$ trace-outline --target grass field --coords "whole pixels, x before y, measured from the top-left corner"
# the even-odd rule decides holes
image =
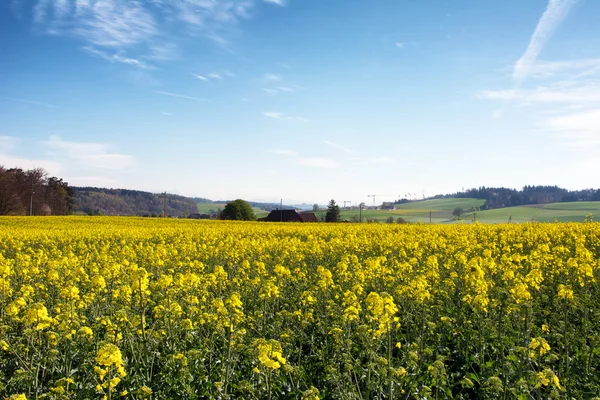
[[[431,222],[436,223],[449,223],[453,222],[452,210],[457,207],[468,209],[472,207],[479,207],[484,204],[484,200],[468,198],[450,198],[446,199],[440,199],[419,201],[398,205],[396,210],[362,210],[363,221],[370,219],[374,219],[383,222],[391,216],[395,220],[400,217],[410,222],[429,222],[431,213]],[[351,220],[359,217],[359,210],[341,210],[341,216],[343,220]],[[326,211],[319,211],[317,215],[324,215]]]
[[[492,223],[497,223],[508,222],[509,218],[514,222],[527,222],[531,221],[546,222],[560,221],[561,222],[583,222],[587,214],[591,213],[596,217],[600,216],[600,202],[577,202],[573,203],[552,203],[544,205],[510,207],[506,208],[476,212],[476,219],[481,222]],[[462,216],[463,220],[468,221],[473,221],[473,213]]]
[[[534,221],[543,222],[579,222],[584,220],[587,214],[591,213],[598,218],[600,217],[600,202],[553,203],[544,205],[537,205],[510,207],[464,214],[460,221],[456,221],[452,215],[452,211],[457,207],[461,207],[466,210],[484,205],[484,200],[469,198],[449,198],[419,201],[397,205],[397,210],[373,210],[363,209],[362,214],[363,222],[373,218],[383,223],[391,216],[395,220],[400,217],[410,222],[418,222],[429,223],[431,214],[431,223],[471,223],[474,218],[478,221],[484,223],[504,223],[509,221],[518,223]],[[223,208],[226,204],[212,203],[198,203],[198,209],[199,213],[208,213],[212,210],[216,211]],[[341,210],[341,219],[351,221],[359,218],[359,210]],[[266,216],[268,212],[257,208],[253,208],[258,218]],[[326,210],[316,212],[318,217],[325,215]]]

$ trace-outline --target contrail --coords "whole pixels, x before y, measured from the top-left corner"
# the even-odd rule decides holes
[[[538,56],[541,51],[554,32],[557,27],[567,15],[571,8],[579,0],[549,0],[548,4],[545,11],[541,17],[531,38],[527,49],[521,58],[515,64],[513,74],[513,80],[517,87],[526,79],[535,63]]]

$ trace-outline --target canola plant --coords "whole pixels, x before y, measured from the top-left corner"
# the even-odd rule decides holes
[[[19,399],[287,399],[348,399],[591,398],[600,396],[600,223],[572,223],[505,225],[407,225],[252,223],[108,217],[0,217],[0,398]]]

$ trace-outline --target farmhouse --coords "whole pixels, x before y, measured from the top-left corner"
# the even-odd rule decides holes
[[[188,219],[210,219],[210,215],[209,214],[193,213],[191,214],[189,214]]]
[[[259,221],[272,222],[319,222],[315,214],[310,212],[301,212],[299,213],[294,210],[272,210],[267,217],[259,219]]]

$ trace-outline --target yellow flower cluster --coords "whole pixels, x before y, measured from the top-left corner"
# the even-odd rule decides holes
[[[315,224],[253,223],[137,218],[56,217],[52,218],[0,218],[0,394],[0,398],[44,397],[89,398],[120,395],[141,398],[273,398],[282,393],[291,398],[335,398],[346,392],[349,398],[426,398],[455,392],[461,385],[466,397],[487,397],[489,389],[505,385],[514,397],[550,397],[552,391],[568,388],[574,399],[600,389],[600,373],[594,369],[600,361],[600,329],[593,319],[600,315],[600,224],[444,225]],[[590,370],[577,376],[573,364]],[[587,389],[580,392],[573,382]]]

